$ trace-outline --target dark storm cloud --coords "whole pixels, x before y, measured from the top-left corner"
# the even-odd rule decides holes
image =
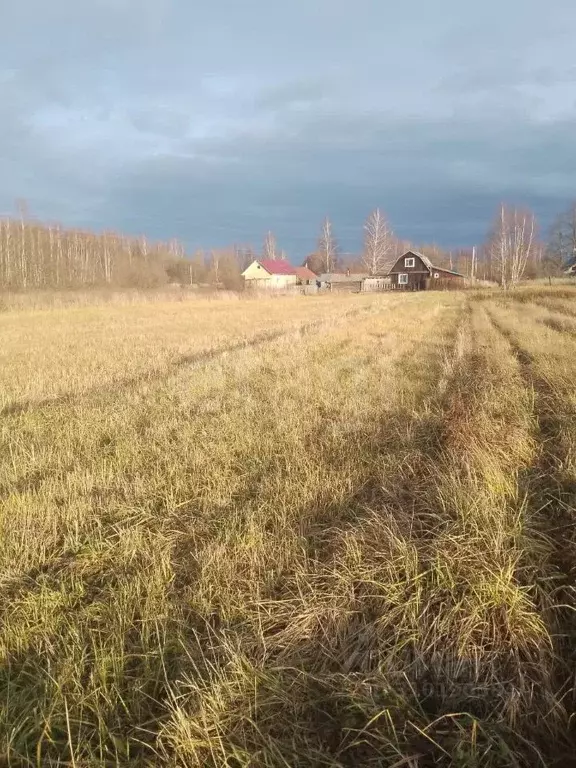
[[[383,116],[357,118],[333,117],[302,122],[297,133],[292,122],[284,134],[263,140],[243,135],[232,141],[200,141],[197,156],[156,157],[122,177],[111,191],[103,218],[113,217],[122,200],[132,200],[131,228],[140,231],[151,208],[160,212],[157,220],[170,223],[173,231],[195,245],[225,244],[232,241],[253,242],[267,225],[273,226],[279,238],[301,255],[313,245],[322,216],[332,215],[346,250],[357,246],[363,219],[376,202],[386,210],[403,237],[444,242],[449,245],[479,242],[499,200],[506,199],[532,206],[547,220],[572,193],[576,169],[576,139],[571,121],[526,125],[520,136],[515,122],[486,123],[438,120],[429,122],[392,120]],[[205,230],[211,231],[211,242],[203,238]]]
[[[384,208],[402,237],[458,245],[480,241],[501,199],[533,206],[545,222],[576,195],[576,79],[570,30],[576,25],[576,10],[570,0],[554,0],[545,7],[535,0],[488,1],[472,10],[453,0],[391,8],[377,0],[297,2],[282,6],[254,0],[241,4],[226,0],[205,6],[171,0],[96,0],[90,2],[24,0],[5,11],[0,32],[0,209],[10,211],[16,198],[26,198],[32,211],[42,217],[99,228],[112,227],[159,237],[179,236],[192,247],[250,241],[256,246],[271,227],[296,258],[313,247],[321,217],[330,214],[345,249],[358,248],[363,217],[375,206]]]

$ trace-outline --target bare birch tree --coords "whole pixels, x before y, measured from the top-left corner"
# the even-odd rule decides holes
[[[395,239],[391,228],[386,218],[379,209],[375,209],[368,217],[364,225],[364,247],[362,257],[362,263],[371,275],[380,274],[386,274],[393,265],[394,260]]]
[[[535,247],[536,229],[536,222],[533,214],[513,208],[507,208],[502,204],[489,244],[489,252],[496,279],[504,289],[516,286],[523,277],[526,267]]]
[[[322,225],[322,229],[318,244],[317,252],[321,259],[323,268],[326,273],[331,273],[334,271],[338,254],[338,244],[333,234],[331,220],[327,216]]]
[[[264,241],[263,252],[263,259],[271,260],[275,260],[278,258],[277,251],[277,246],[275,237],[271,231],[269,231],[266,236]]]
[[[27,206],[24,200],[17,201],[17,205],[20,217],[20,261],[19,265],[20,269],[20,277],[22,286],[25,290],[28,286],[28,271],[26,247],[27,247],[27,230],[26,226]]]
[[[210,256],[210,263],[212,276],[215,287],[220,284],[220,278],[221,280],[220,272],[222,256],[222,252],[218,250],[212,250]]]
[[[150,242],[144,239],[126,238],[110,232],[97,235],[89,232],[63,228],[57,225],[44,225],[27,217],[26,207],[23,202],[19,207],[19,217],[0,219],[0,289],[25,290],[75,288],[102,285],[117,287],[138,286],[156,286],[168,280],[168,269],[180,262],[186,262],[184,249],[180,244],[172,243]]]

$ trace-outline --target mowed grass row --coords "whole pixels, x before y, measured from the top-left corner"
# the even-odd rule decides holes
[[[247,659],[237,673],[248,689],[253,678],[258,679],[253,703],[244,714],[217,704],[230,685],[217,670],[210,708],[213,739],[198,725],[197,710],[179,706],[181,738],[177,743],[179,753],[189,756],[186,764],[225,764],[230,755],[242,755],[241,764],[250,765],[250,756],[258,755],[257,764],[352,765],[535,765],[567,760],[571,754],[570,712],[563,704],[564,688],[555,677],[557,663],[547,617],[543,612],[536,578],[541,548],[539,538],[526,522],[523,477],[533,464],[537,451],[531,393],[510,345],[492,325],[483,310],[475,305],[457,336],[454,355],[440,377],[438,370],[428,369],[439,385],[432,400],[420,396],[418,412],[396,414],[410,423],[409,434],[384,444],[380,467],[373,473],[364,507],[348,524],[327,529],[332,538],[328,552],[283,586],[284,601],[268,601],[269,620],[257,614],[262,633],[261,664],[255,668]],[[229,698],[241,698],[238,681]],[[191,694],[199,687],[190,679]],[[216,728],[214,713],[221,715]]]
[[[387,459],[383,438],[392,446],[413,430],[413,415],[426,408],[422,393],[435,392],[450,351],[461,298],[448,297],[441,307],[432,299],[423,306],[412,299],[390,316],[383,313],[335,327],[322,336],[294,337],[239,351],[191,371],[122,392],[5,417],[2,426],[3,487],[1,552],[2,662],[2,751],[13,761],[104,764],[108,761],[155,760],[155,749],[171,765],[180,753],[184,762],[202,764],[218,746],[218,720],[205,724],[205,745],[191,741],[183,752],[181,721],[190,726],[188,679],[207,686],[197,705],[211,707],[215,673],[228,674],[232,692],[237,676],[226,655],[237,646],[236,664],[257,663],[262,637],[257,628],[270,612],[265,602],[280,603],[288,575],[309,571],[327,526],[353,525],[370,500],[375,473]],[[254,694],[244,691],[248,698],[226,704],[229,717],[241,716]],[[412,321],[416,305],[424,322]],[[252,692],[256,677],[243,679]]]
[[[0,450],[0,629],[1,751],[12,765],[321,766],[521,766],[568,764],[575,746],[570,730],[570,643],[559,638],[570,633],[569,566],[540,501],[554,502],[547,474],[562,481],[562,502],[568,506],[571,439],[563,433],[562,451],[551,450],[538,381],[548,381],[555,369],[545,350],[550,339],[561,339],[560,359],[569,354],[572,337],[534,319],[541,309],[467,301],[462,294],[422,294],[388,298],[310,335],[291,334],[214,359],[199,368],[184,367],[136,385],[3,417]],[[543,349],[522,353],[518,332],[533,339],[548,333]]]
[[[555,651],[554,683],[562,701],[562,705],[571,717],[571,737],[575,737],[576,688],[575,684],[576,654],[576,388],[576,329],[566,316],[551,309],[530,305],[513,310],[496,306],[490,307],[491,317],[510,342],[519,361],[527,384],[533,391],[538,449],[536,459],[525,479],[531,523],[534,530],[533,540],[538,542],[538,568],[536,581],[541,595],[542,611],[550,625]]]
[[[327,297],[230,301],[161,302],[150,304],[128,304],[92,306],[0,313],[0,412],[36,404],[56,398],[76,395],[155,375],[166,375],[170,369],[210,355],[351,312],[360,313],[378,303],[390,301],[388,297],[350,296],[337,298]]]

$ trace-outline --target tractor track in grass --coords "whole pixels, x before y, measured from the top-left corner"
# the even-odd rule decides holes
[[[158,382],[186,368],[201,368],[219,359],[243,350],[260,348],[285,338],[309,335],[319,331],[324,327],[340,326],[350,321],[371,314],[371,308],[355,308],[341,315],[337,315],[288,328],[282,328],[272,331],[265,331],[254,336],[201,352],[181,355],[161,369],[154,369],[114,381],[103,387],[90,387],[78,393],[65,393],[40,399],[19,400],[0,407],[0,417],[7,417],[45,408],[74,405],[94,397],[105,396],[121,392],[131,388],[135,388],[142,384]]]
[[[533,303],[538,306],[549,310],[555,312],[568,318],[576,319],[576,308],[570,308],[563,305],[554,305],[550,300],[542,299],[534,299]]]
[[[533,401],[534,435],[538,448],[534,462],[524,474],[521,483],[528,500],[527,514],[534,529],[546,543],[549,553],[543,578],[543,590],[550,590],[550,600],[553,606],[548,621],[556,658],[554,673],[557,697],[566,709],[572,759],[557,764],[575,766],[574,757],[576,750],[576,724],[572,716],[576,708],[576,682],[574,671],[576,664],[576,539],[574,532],[576,521],[576,482],[565,474],[563,466],[569,458],[569,450],[562,439],[562,433],[568,425],[576,426],[576,414],[551,382],[537,372],[533,355],[523,347],[513,332],[487,308],[487,313],[494,327],[507,341],[517,361],[526,387],[534,393]]]
[[[437,369],[443,374],[438,389],[429,382],[425,391],[426,402],[433,402],[444,397],[450,386],[451,375],[449,371],[457,354],[456,350],[458,334],[462,322],[466,320],[463,310],[460,309],[457,322],[450,337],[448,358],[440,362],[441,350],[431,345],[422,345],[418,339],[411,343],[407,352],[402,356],[394,350],[390,353],[393,366],[414,366],[414,377],[420,377],[428,359],[432,361],[436,358]],[[304,336],[319,330],[324,324],[331,328],[342,328],[349,321],[359,316],[363,319],[380,314],[356,309],[343,316],[335,323],[334,318],[309,324],[305,327],[268,335],[265,339],[260,338],[259,343],[233,345],[225,351],[202,359],[201,363],[206,364],[229,352],[235,352],[252,347],[262,346],[285,337],[296,335]],[[380,478],[370,477],[349,496],[338,516],[334,507],[330,507],[330,518],[336,515],[340,523],[347,521],[351,529],[359,523],[358,511],[369,501],[373,501],[381,492],[379,488]],[[0,501],[4,501],[12,494],[34,493],[40,489],[46,481],[46,475],[37,470],[16,480],[10,487],[0,488]],[[308,534],[309,540],[318,539],[327,546],[331,536],[341,536],[344,530],[335,525],[327,526],[327,520],[322,517],[316,520]],[[37,574],[57,572],[62,563],[67,564],[70,558],[66,555],[62,558],[55,558],[51,564],[34,569],[21,580],[26,589],[34,583]],[[435,416],[432,424],[428,418],[424,419],[408,442],[412,445],[413,441],[428,445],[437,426]],[[396,424],[398,414],[392,413],[383,417],[382,424],[375,425],[374,432],[382,442],[378,446],[380,451],[386,451],[388,446],[390,423]],[[75,471],[75,466],[71,464],[62,470],[63,477]],[[349,509],[357,511],[354,518],[350,520]],[[416,360],[411,359],[418,351],[423,355]],[[360,428],[360,433],[365,436],[365,428]],[[355,438],[355,433],[350,431],[350,439]],[[402,450],[409,451],[407,443]],[[20,580],[16,579],[10,582],[16,584]],[[379,339],[387,334],[379,334]]]
[[[422,490],[415,476],[406,477],[406,458],[418,456],[420,466],[436,463],[441,453],[443,421],[441,417],[450,398],[460,358],[459,342],[462,333],[466,334],[469,324],[469,314],[465,306],[458,310],[452,329],[447,334],[446,342],[439,346],[433,343],[433,336],[414,339],[407,351],[393,359],[394,368],[411,369],[411,379],[419,383],[419,406],[424,415],[420,415],[401,406],[389,412],[385,412],[370,438],[374,443],[374,457],[395,456],[399,459],[394,471],[383,477],[380,471],[367,475],[364,482],[349,496],[339,510],[332,507],[316,519],[306,536],[309,554],[316,563],[330,563],[346,536],[352,533],[377,509],[386,510],[400,519],[404,518],[416,537],[418,524],[411,511],[407,516],[405,510],[411,510]],[[422,537],[430,537],[430,532],[423,523]],[[410,424],[404,435],[398,424]],[[436,372],[430,376],[430,369]]]
[[[57,584],[63,573],[75,568],[78,554],[76,550],[68,549],[62,552],[60,542],[55,547],[60,553],[35,566],[25,573],[15,574],[0,584],[0,591],[3,600],[15,599],[24,594],[32,593],[40,589],[40,584]],[[394,350],[391,354],[393,365],[413,365],[415,374],[422,374],[424,360],[435,359],[439,369],[445,374],[446,378],[438,392],[430,381],[426,396],[431,400],[442,398],[450,380],[449,369],[456,351],[459,323],[450,335],[449,352],[449,359],[445,359],[442,366],[442,349],[428,345],[422,346],[417,339],[408,348],[409,363]],[[348,512],[350,507],[361,509],[369,500],[374,501],[374,495],[377,491],[377,478],[371,477],[354,492],[346,501],[341,511],[341,523],[348,522],[351,530],[358,522],[358,516],[350,521]],[[42,486],[47,478],[38,472],[15,482],[12,492],[9,487],[4,495],[0,488],[0,500],[9,496],[11,492],[20,493],[33,492]],[[336,324],[333,319],[322,321],[332,327],[342,328],[349,320],[359,315],[365,320],[370,316],[369,312],[357,310],[353,313],[349,313]],[[320,536],[320,530],[326,526],[326,520],[317,519],[307,535],[311,547],[312,536]],[[429,425],[426,419],[415,436],[427,445]],[[330,527],[324,539],[343,534],[341,527]],[[387,434],[389,424],[384,421],[381,427],[375,427],[375,432],[382,430],[383,436]],[[287,333],[277,334],[277,338],[303,333],[301,328]],[[322,323],[309,324],[306,333],[316,330]],[[412,354],[424,350],[424,356],[412,361]],[[69,466],[63,474],[74,471],[74,466]],[[331,507],[330,513],[333,517],[336,511]],[[379,446],[383,451],[386,447],[384,443]],[[372,313],[374,319],[381,313]],[[391,419],[396,420],[396,415],[392,414]],[[464,316],[460,309],[459,318]],[[408,446],[404,446],[404,450],[408,450]]]
[[[54,410],[60,407],[73,407],[97,398],[110,396],[114,394],[121,395],[130,389],[146,384],[156,384],[185,369],[191,370],[204,368],[212,363],[249,349],[260,349],[283,339],[301,338],[321,332],[323,328],[331,329],[344,327],[351,321],[381,314],[382,308],[375,311],[372,306],[367,308],[354,308],[339,316],[332,316],[287,329],[285,328],[259,334],[254,337],[201,353],[182,356],[167,368],[160,371],[154,371],[124,379],[115,385],[111,385],[61,397],[15,404],[11,407],[0,411],[0,417],[18,416],[44,409]],[[18,478],[8,486],[0,487],[0,502],[5,501],[13,494],[34,493],[46,483],[46,475],[39,469]],[[62,471],[66,476],[75,470],[72,464]]]

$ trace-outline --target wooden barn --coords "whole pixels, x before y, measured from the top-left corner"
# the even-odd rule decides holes
[[[395,262],[389,273],[392,289],[409,290],[414,291],[418,290],[447,289],[455,289],[464,287],[465,276],[457,272],[434,266],[428,257],[416,251],[408,251]]]

